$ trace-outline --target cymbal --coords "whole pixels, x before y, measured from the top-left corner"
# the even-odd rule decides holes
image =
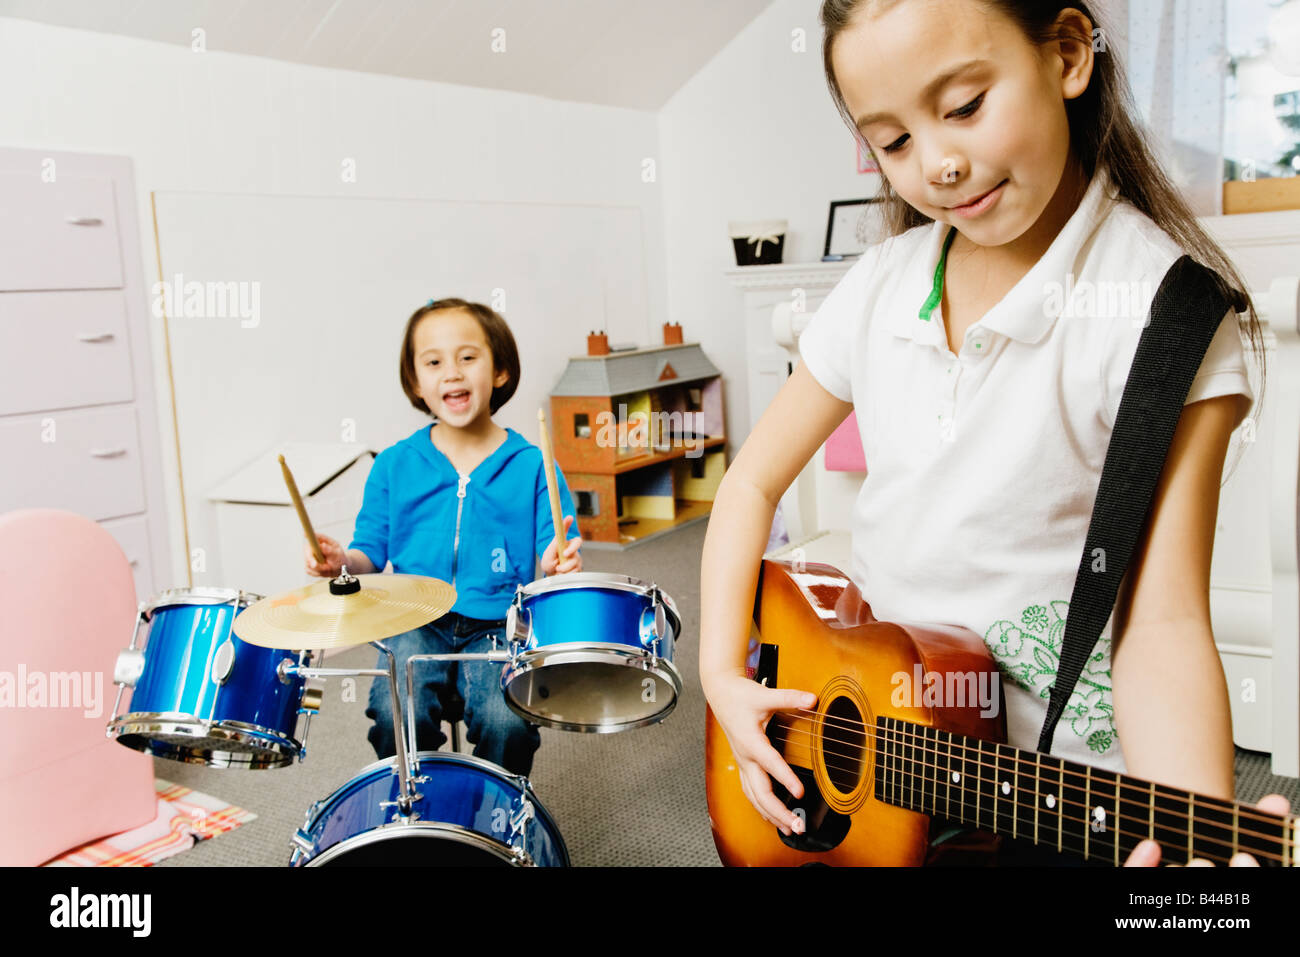
[[[257,646],[288,650],[321,649],[349,647],[405,633],[442,616],[455,604],[456,592],[447,582],[432,578],[412,575],[375,573],[353,576],[361,588],[350,594],[332,594],[329,579],[258,601],[234,618],[234,633],[244,641]]]

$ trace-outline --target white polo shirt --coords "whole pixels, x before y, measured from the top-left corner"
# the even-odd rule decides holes
[[[1065,619],[1114,420],[1151,301],[1166,271],[1183,252],[1157,225],[1116,193],[1105,173],[1095,176],[1078,208],[1043,256],[1003,299],[967,330],[958,356],[948,348],[940,305],[925,319],[919,313],[932,291],[947,224],[919,226],[870,248],[834,288],[798,340],[802,361],[827,392],[854,404],[868,471],[852,513],[852,576],[878,619],[958,624],[982,636],[1002,673],[1010,744],[1035,750],[1058,663]],[[1109,621],[1056,729],[1052,754],[1123,772],[1125,767],[1113,719]],[[1215,335],[1186,402],[1239,392],[1253,400],[1237,318],[1230,310]]]

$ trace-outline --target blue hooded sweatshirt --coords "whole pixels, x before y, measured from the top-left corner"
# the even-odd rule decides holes
[[[391,560],[394,572],[428,576],[452,583],[458,595],[452,610],[472,618],[495,620],[504,618],[518,584],[534,581],[536,562],[555,536],[541,451],[509,427],[505,441],[464,477],[431,440],[431,426],[426,426],[377,455],[368,478],[350,547],[364,552],[379,571]],[[557,464],[556,472],[563,515],[576,514],[567,484]],[[579,535],[575,516],[568,538]]]

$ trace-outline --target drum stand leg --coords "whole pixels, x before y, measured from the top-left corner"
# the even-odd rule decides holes
[[[399,774],[399,792],[397,803],[400,815],[407,818],[410,814],[413,800],[410,782],[411,771],[405,734],[400,722],[401,704],[396,676],[395,656],[392,651],[379,640],[370,643],[388,658],[387,675],[392,702],[393,728],[397,751],[397,766]],[[410,682],[409,667],[408,663],[408,686]]]

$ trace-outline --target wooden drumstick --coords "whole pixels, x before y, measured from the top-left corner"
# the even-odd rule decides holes
[[[539,445],[542,452],[544,468],[550,499],[557,553],[557,565],[562,562],[565,543],[563,517],[555,472],[549,432],[544,411],[541,407],[538,412],[540,441]]]
[[[316,561],[321,564],[325,564],[326,560],[313,529],[295,481],[283,455],[279,454],[278,460],[294,506],[300,520],[305,535],[312,548]]]

